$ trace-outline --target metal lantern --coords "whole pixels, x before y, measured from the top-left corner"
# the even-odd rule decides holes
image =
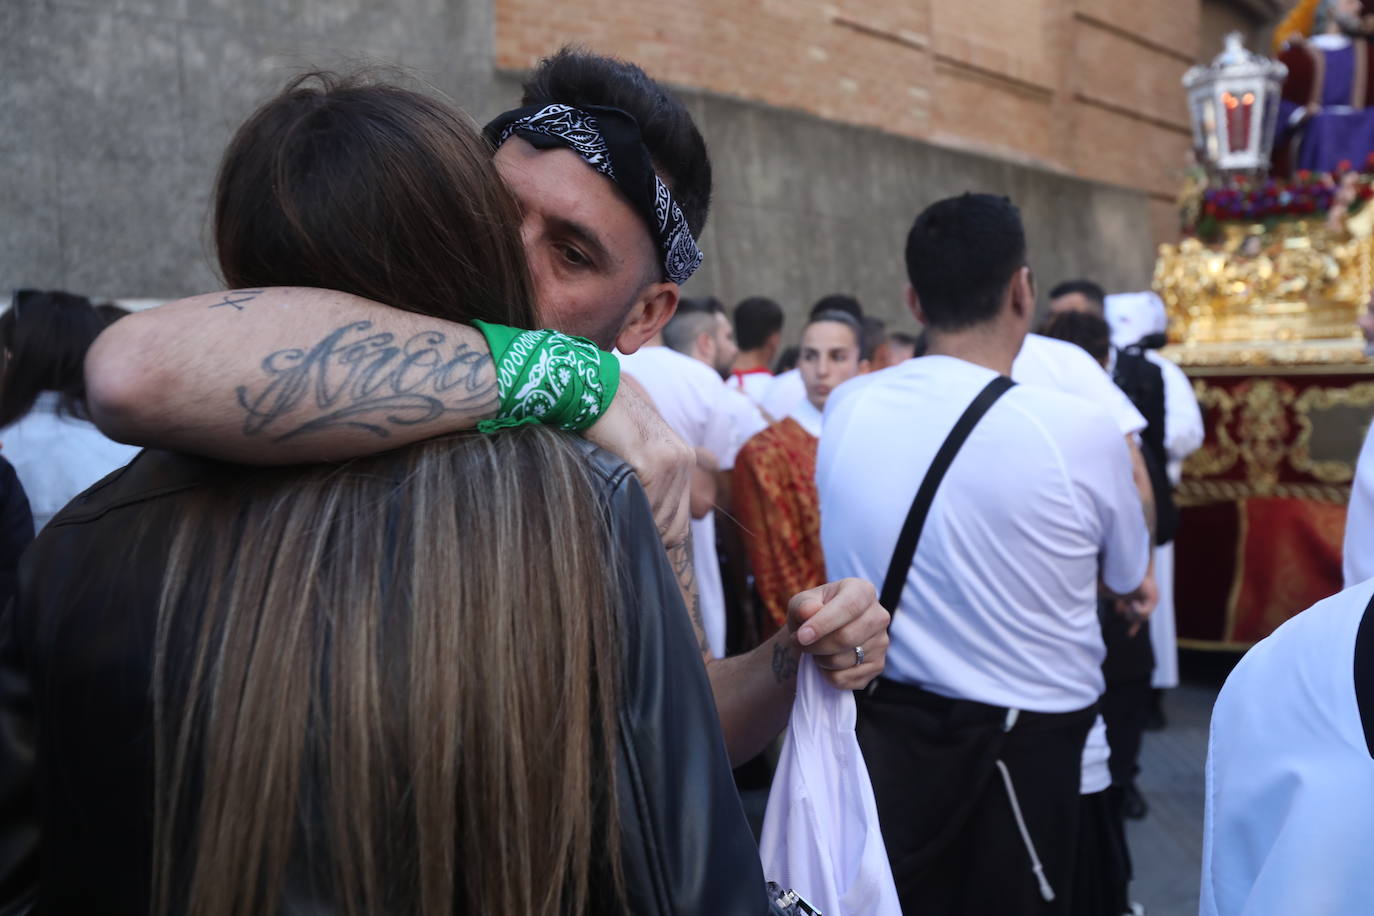
[[[1238,31],[1227,35],[1225,50],[1207,67],[1195,66],[1184,75],[1183,84],[1188,93],[1194,141],[1200,160],[1211,169],[1222,172],[1267,172],[1273,146],[1282,84],[1288,70],[1282,63],[1246,50]]]

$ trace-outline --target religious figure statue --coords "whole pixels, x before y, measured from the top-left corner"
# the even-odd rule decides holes
[[[1374,37],[1374,0],[1303,0],[1276,29],[1275,42],[1279,60],[1289,69],[1283,85],[1274,155],[1274,174],[1290,177],[1295,171],[1332,172],[1344,162],[1361,169],[1374,149]]]

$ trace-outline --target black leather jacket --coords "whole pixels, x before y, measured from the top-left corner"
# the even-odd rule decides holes
[[[18,597],[0,619],[0,916],[18,913],[147,913],[149,909],[153,784],[150,680],[158,590],[180,498],[226,472],[226,466],[170,453],[147,452],[70,503],[44,530],[21,565]],[[630,912],[637,914],[763,914],[769,912],[757,852],[734,786],[709,686],[689,622],[640,484],[623,462],[587,446],[610,509],[614,540],[625,569],[625,684],[619,717],[620,816]],[[333,913],[330,900],[302,899],[290,890],[281,913]]]

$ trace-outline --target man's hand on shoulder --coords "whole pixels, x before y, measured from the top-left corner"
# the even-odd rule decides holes
[[[647,393],[631,376],[622,375],[620,388],[606,413],[585,432],[587,439],[622,459],[633,468],[647,494],[663,545],[670,549],[688,540],[690,514],[690,484],[697,459],[696,452],[676,435],[659,414]]]
[[[785,674],[795,673],[797,660],[796,651],[811,655],[834,688],[846,690],[860,690],[883,672],[889,642],[888,627],[891,615],[878,604],[876,590],[871,583],[849,577],[796,594],[789,603],[787,626],[792,635],[789,653],[774,653],[792,657],[774,658],[775,675],[779,675],[779,668],[791,668]],[[857,664],[860,655],[855,650],[862,647],[862,664]]]

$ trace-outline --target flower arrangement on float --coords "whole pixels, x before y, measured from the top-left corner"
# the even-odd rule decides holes
[[[1334,230],[1363,209],[1374,197],[1374,154],[1370,154],[1360,170],[1355,170],[1349,161],[1343,161],[1333,173],[1297,172],[1293,179],[1257,178],[1242,175],[1196,180],[1183,202],[1183,227],[1185,234],[1209,242],[1220,240],[1227,224],[1261,224],[1271,229],[1284,220],[1322,221]]]

